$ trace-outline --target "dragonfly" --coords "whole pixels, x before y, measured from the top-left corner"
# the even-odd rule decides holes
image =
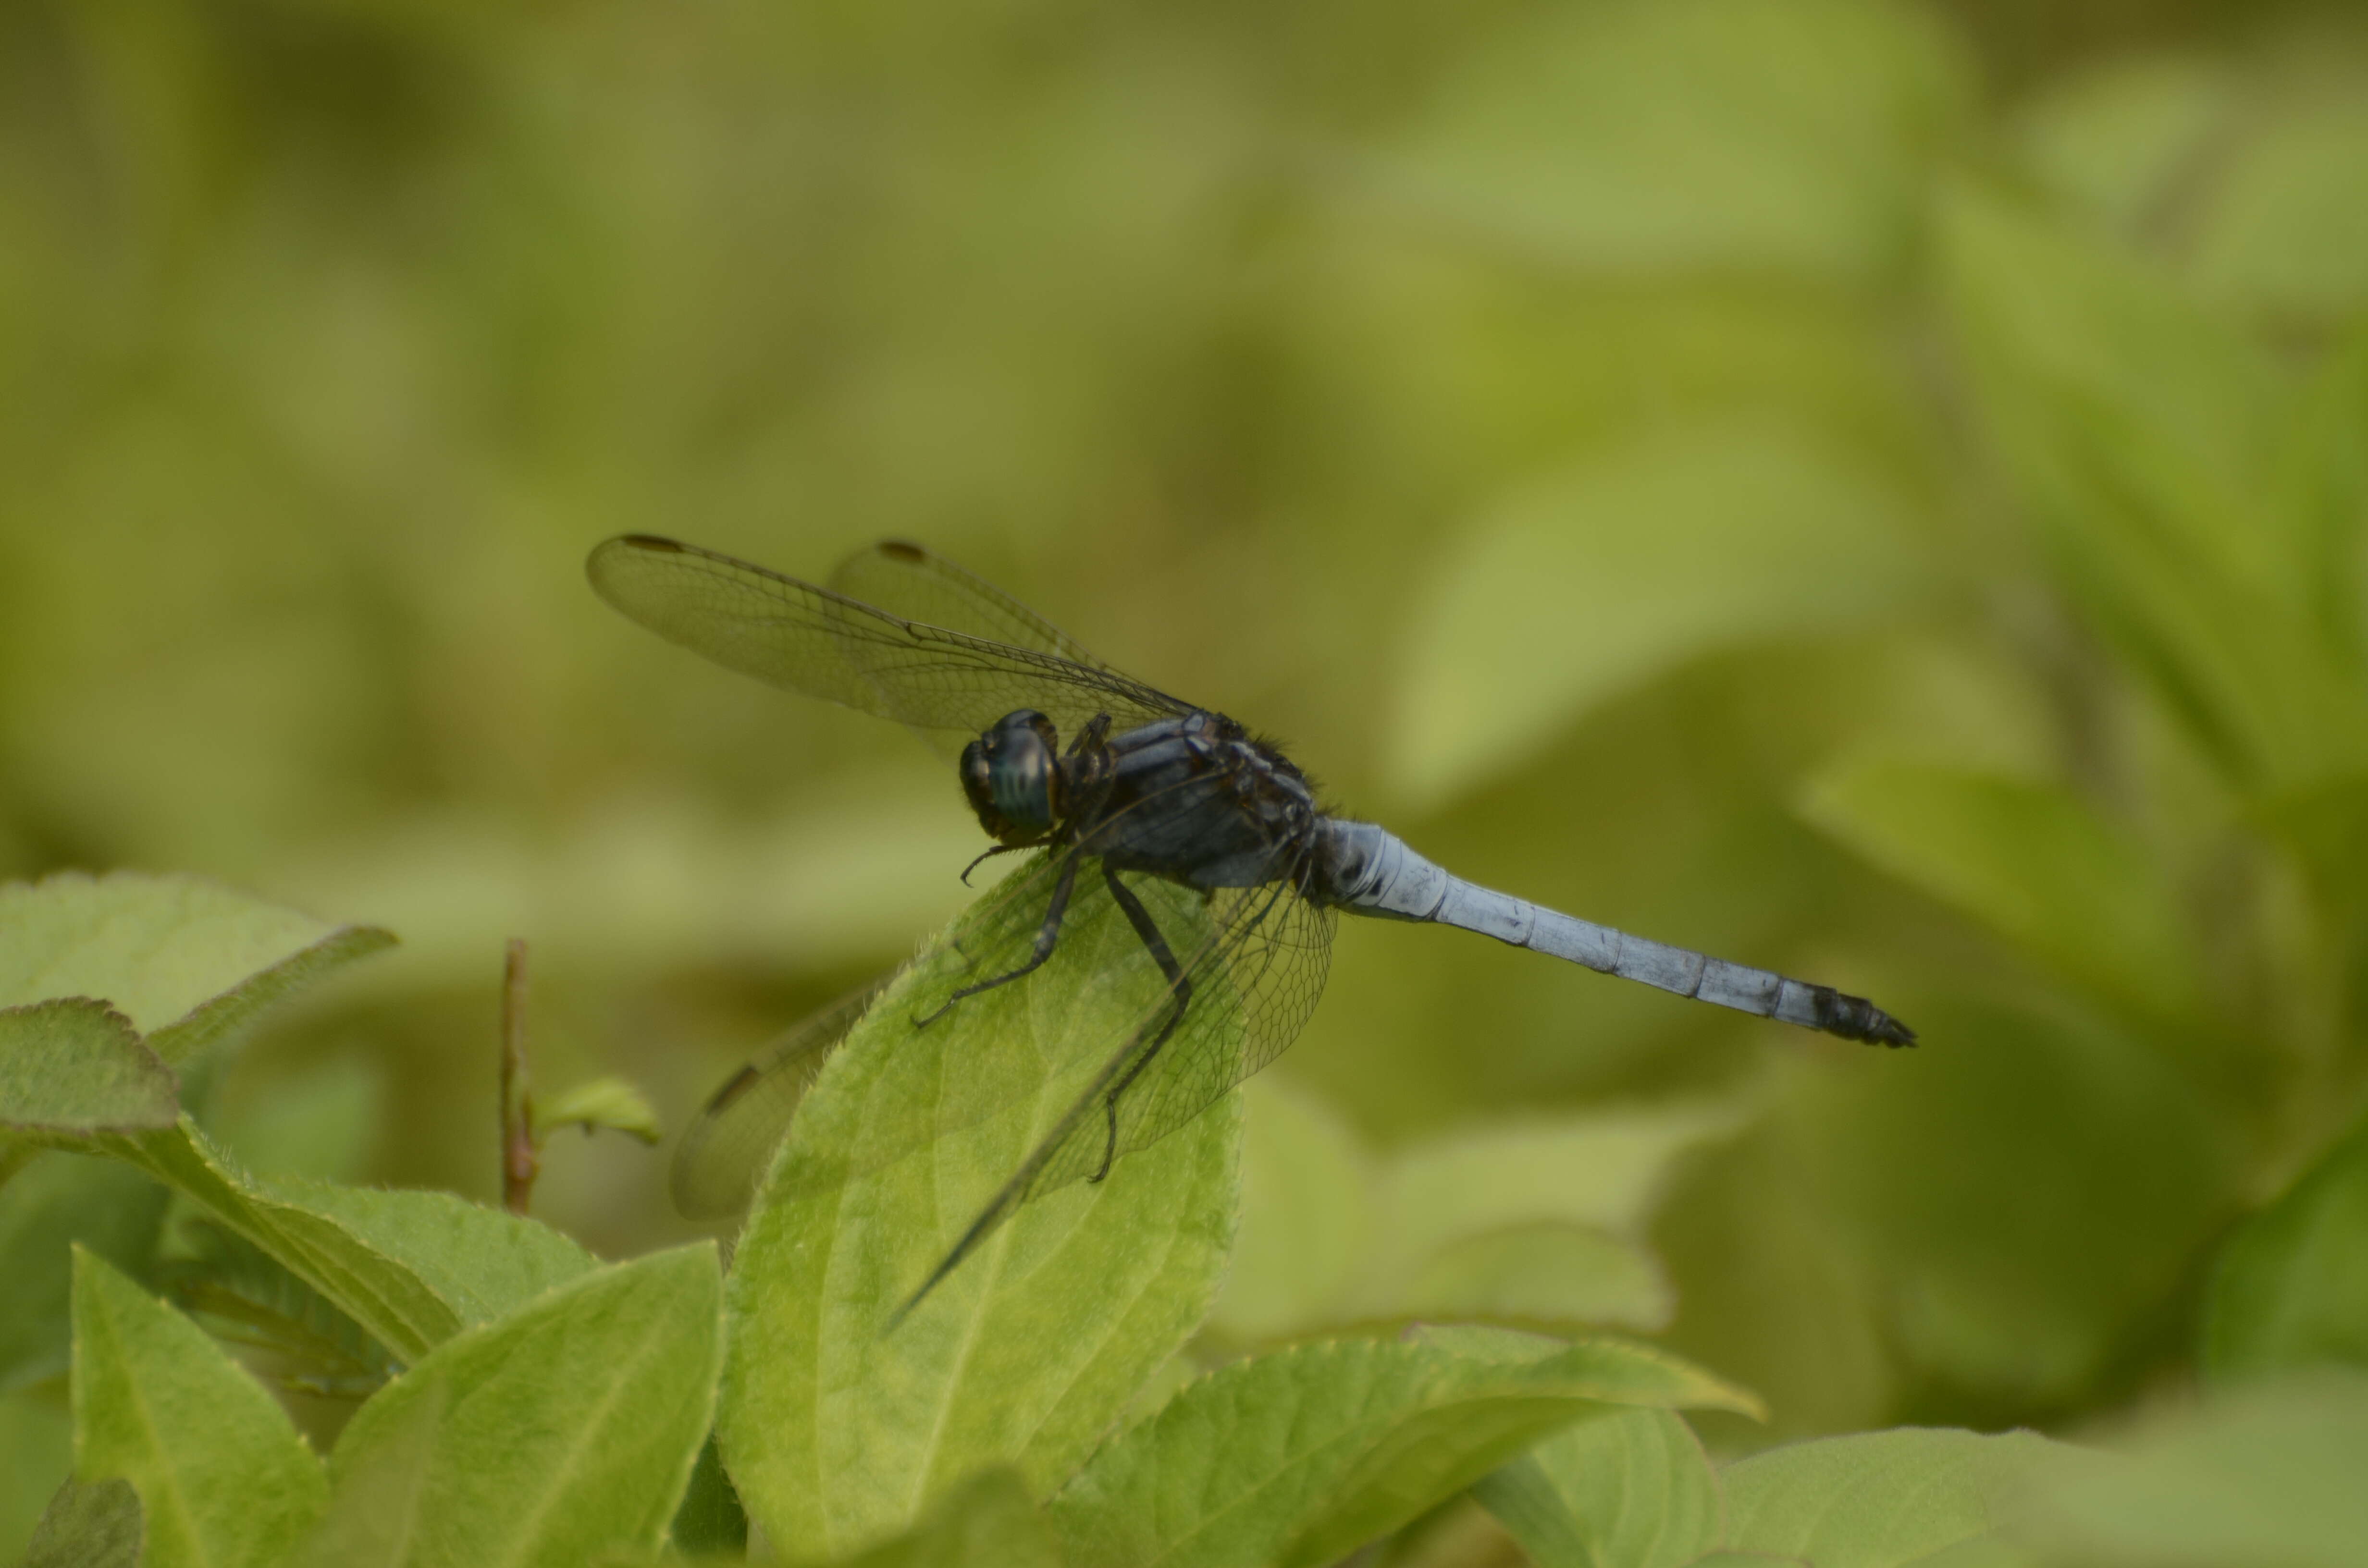
[[[1123,939],[1096,946],[1097,961],[1136,971],[1135,1009],[1121,1029],[1091,1045],[1074,1096],[896,1315],[909,1313],[1028,1200],[1077,1180],[1100,1182],[1117,1159],[1177,1131],[1284,1050],[1303,1028],[1322,991],[1339,914],[1450,926],[1690,998],[1871,1044],[1910,1046],[1916,1032],[1863,997],[1623,933],[1453,876],[1383,826],[1326,810],[1306,775],[1276,746],[1222,712],[1180,699],[1117,671],[1009,596],[921,546],[890,540],[854,553],[822,585],[667,538],[626,534],[602,542],[587,558],[590,585],[608,604],[662,638],[768,684],[911,726],[956,760],[961,787],[995,854],[1032,849],[1034,859],[991,889],[961,925],[958,949],[926,949],[914,964],[944,973],[916,1027],[1040,972],[1071,933],[1096,917]],[[733,1075],[705,1106],[677,1151],[672,1185],[677,1206],[698,1218],[740,1208],[823,1063],[884,989],[884,981],[807,1020]]]

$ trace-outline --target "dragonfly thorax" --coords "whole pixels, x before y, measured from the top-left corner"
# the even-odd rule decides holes
[[[1035,842],[1052,828],[1058,813],[1061,780],[1055,727],[1042,712],[1021,709],[1008,714],[964,748],[960,764],[965,794],[987,834],[1001,843],[1015,845]]]

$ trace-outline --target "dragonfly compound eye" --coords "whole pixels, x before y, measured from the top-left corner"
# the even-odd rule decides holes
[[[1042,714],[1026,709],[1010,713],[965,748],[961,763],[965,793],[989,835],[1007,842],[1032,839],[1053,825],[1059,780],[1054,727]]]

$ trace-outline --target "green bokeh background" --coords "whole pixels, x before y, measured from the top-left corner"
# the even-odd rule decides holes
[[[1676,1347],[1768,1395],[1771,1426],[1704,1424],[1720,1445],[1905,1422],[2082,1426],[2187,1386],[2216,1242],[2329,1148],[2362,1104],[2355,943],[2368,888],[2359,537],[2368,481],[2368,36],[2343,7],[1770,0],[1383,6],[460,5],[433,0],[31,2],[0,13],[0,875],[122,866],[202,872],[329,918],[388,925],[406,944],[276,1023],[220,1086],[222,1136],[260,1166],[495,1193],[495,1060],[502,938],[531,940],[542,1081],[627,1074],[674,1126],[766,1035],[894,961],[958,909],[976,833],[946,767],[889,726],[761,689],[657,643],[591,597],[580,560],[607,533],[668,532],[810,576],[871,538],[916,537],[1000,583],[1123,668],[1281,735],[1333,795],[1467,876],[1645,934],[1872,994],[1925,1031],[1918,1052],[1882,1054],[1677,1002],[1454,934],[1362,922],[1343,928],[1326,1004],[1279,1073],[1377,1148],[1581,1110],[1718,1107],[1651,1207]],[[678,1240],[657,1152],[609,1138],[552,1148],[537,1210],[613,1256]]]

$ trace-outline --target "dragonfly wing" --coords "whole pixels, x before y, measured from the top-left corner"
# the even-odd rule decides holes
[[[897,1313],[899,1321],[1029,1200],[1103,1171],[1106,1160],[1147,1147],[1198,1117],[1231,1088],[1271,1061],[1299,1035],[1323,990],[1337,916],[1303,898],[1289,877],[1259,887],[1221,891],[1202,905],[1198,898],[1146,897],[1173,888],[1148,879],[1131,884],[1175,949],[1177,932],[1196,911],[1206,924],[1193,946],[1177,949],[1184,985],[1163,985],[1157,998],[1135,1019],[1017,1169]],[[1185,999],[1181,1018],[1174,1018],[1180,992]]]
[[[727,556],[652,535],[612,538],[595,549],[586,565],[592,585],[612,607],[659,635],[733,669],[774,685],[925,730],[974,735],[1017,708],[1046,711],[1065,733],[1105,711],[1124,725],[1189,710],[1183,704],[1112,672],[1047,652],[907,619],[848,596]]]
[[[709,1100],[677,1147],[670,1171],[670,1192],[677,1210],[689,1219],[722,1219],[745,1208],[767,1163],[824,1063],[885,988],[889,976],[839,999],[786,1031],[739,1069]]]
[[[833,591],[902,618],[1059,657],[1070,663],[1125,679],[1055,626],[982,578],[918,544],[902,540],[882,540],[852,553],[834,572],[828,585]]]

